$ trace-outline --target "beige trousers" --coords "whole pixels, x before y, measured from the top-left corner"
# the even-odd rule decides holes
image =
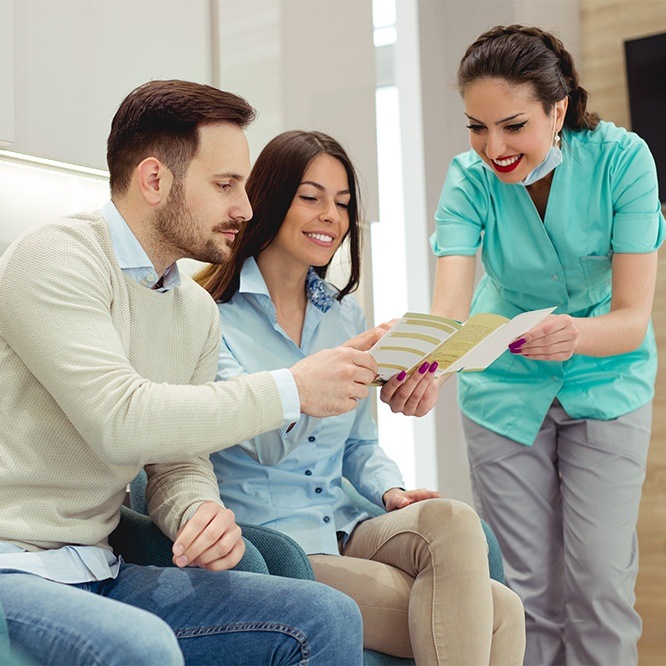
[[[351,596],[360,606],[364,624],[364,647],[400,657],[413,657],[419,666],[446,664],[457,666],[509,666],[522,664],[525,645],[524,611],[520,599],[506,587],[489,578],[487,542],[478,517],[472,508],[461,502],[445,499],[429,499],[360,523],[353,532],[340,557],[328,555],[309,555],[317,579]]]

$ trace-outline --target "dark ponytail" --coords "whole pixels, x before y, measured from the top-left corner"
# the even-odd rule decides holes
[[[546,113],[550,114],[555,103],[568,96],[569,102],[564,124],[572,130],[595,129],[600,119],[598,114],[587,111],[587,91],[580,86],[578,74],[572,56],[557,37],[538,28],[519,25],[497,26],[483,33],[467,50],[460,63],[457,79],[459,92],[463,94],[468,85],[481,78],[500,78],[514,84],[531,84]]]

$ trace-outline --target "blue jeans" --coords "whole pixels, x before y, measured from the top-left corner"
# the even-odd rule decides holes
[[[362,624],[359,609],[350,598],[320,583],[235,571],[212,572],[197,568],[156,568],[123,563],[117,579],[74,585],[53,582],[32,574],[17,572],[0,572],[0,601],[5,608],[11,644],[39,664],[160,665],[175,664],[310,664],[353,665],[362,663]]]

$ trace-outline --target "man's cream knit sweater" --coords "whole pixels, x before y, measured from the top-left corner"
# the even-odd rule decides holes
[[[216,306],[207,293],[185,276],[180,286],[165,293],[154,292],[125,277],[115,259],[107,226],[99,215],[81,215],[29,230],[0,257],[0,539],[34,551],[72,544],[108,546],[107,537],[116,526],[126,486],[145,464],[149,475],[149,507],[153,518],[172,539],[189,510],[208,498],[219,501],[217,484],[206,454],[279,427],[282,421],[281,401],[273,378],[267,373],[243,376],[234,381],[214,383],[220,340],[219,318]]]

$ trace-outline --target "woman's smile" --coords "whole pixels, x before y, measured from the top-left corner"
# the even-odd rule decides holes
[[[500,173],[508,173],[514,171],[518,167],[522,160],[523,153],[499,159],[492,159],[490,160],[493,167]]]
[[[331,247],[335,239],[333,235],[321,232],[303,232],[304,236],[316,244],[325,247]]]

